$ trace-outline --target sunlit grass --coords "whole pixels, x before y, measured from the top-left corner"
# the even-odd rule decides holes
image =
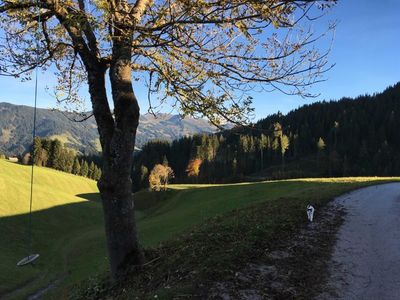
[[[76,195],[87,193],[94,193],[98,191],[97,186],[95,181],[82,177],[47,168],[34,168],[34,174],[33,197],[33,205],[32,210],[37,211],[61,205],[86,201]],[[31,167],[18,164],[3,160],[0,160],[0,198],[1,202],[0,211],[0,217],[17,215],[29,212],[31,171]]]

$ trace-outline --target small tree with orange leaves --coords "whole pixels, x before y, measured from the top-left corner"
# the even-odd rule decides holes
[[[197,178],[200,172],[200,168],[202,163],[202,160],[199,158],[194,158],[196,159],[191,159],[188,164],[186,171],[188,177],[196,177],[196,182],[197,180]]]

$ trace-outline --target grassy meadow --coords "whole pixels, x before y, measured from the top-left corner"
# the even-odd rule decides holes
[[[31,168],[0,159],[0,259],[1,263],[0,274],[0,296],[11,299],[17,299],[31,293],[53,281],[70,273],[68,277],[74,280],[74,272],[89,275],[96,267],[97,263],[92,264],[93,268],[86,269],[86,264],[74,263],[79,261],[87,243],[94,235],[96,243],[98,238],[102,236],[102,213],[100,204],[85,199],[86,195],[97,193],[96,182],[88,179],[46,168],[34,168],[34,176],[32,228],[33,234],[33,253],[39,253],[41,257],[35,266],[16,267],[16,263],[22,258],[28,255],[29,249],[29,239],[28,232],[29,220],[28,216],[29,208],[30,178]],[[88,256],[90,265],[90,258],[102,255],[104,261],[104,247],[99,252],[94,247],[93,256]],[[20,292],[8,294],[16,289]]]
[[[45,298],[66,298],[69,286],[91,276],[103,273],[107,267],[102,211],[95,182],[85,178],[45,168],[35,168],[32,226],[33,234],[33,252],[40,253],[40,259],[34,266],[16,267],[16,263],[28,254],[28,222],[30,179],[30,168],[0,159],[0,299],[23,299],[54,282],[56,287],[45,294]],[[227,220],[233,220],[239,226],[243,219],[234,215],[247,207],[268,204],[270,214],[264,216],[269,222],[263,227],[266,232],[275,230],[277,224],[284,222],[296,224],[305,220],[305,204],[312,202],[319,208],[332,198],[353,189],[368,185],[397,180],[396,178],[334,178],[332,179],[307,179],[219,185],[171,185],[169,191],[159,193],[143,191],[136,194],[136,202],[139,236],[144,246],[157,246],[160,242],[173,240],[192,229],[207,223],[210,217],[220,216]]]

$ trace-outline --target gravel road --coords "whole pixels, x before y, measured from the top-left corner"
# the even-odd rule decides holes
[[[330,265],[330,278],[324,293],[316,298],[321,299],[377,299],[381,300],[400,299],[400,183],[390,183],[361,189],[344,195],[336,199],[336,203],[342,205],[347,213],[343,224],[338,233],[338,239],[335,247]]]

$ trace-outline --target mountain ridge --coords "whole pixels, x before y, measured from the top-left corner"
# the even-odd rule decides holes
[[[64,112],[41,108],[37,108],[37,124],[36,128],[37,135],[43,138],[59,138],[66,146],[86,154],[97,153],[100,149],[100,145],[98,137],[97,126],[93,116],[84,122],[75,122],[68,119]],[[178,115],[162,113],[156,116],[149,114],[145,114],[140,116],[139,126],[136,139],[136,147],[140,147],[150,140],[159,139],[170,141],[185,136],[201,133],[211,133],[218,130],[205,119],[196,119],[188,117],[182,118]],[[21,154],[29,149],[32,139],[33,107],[13,104],[6,102],[0,102],[0,152],[9,155],[16,155]]]

